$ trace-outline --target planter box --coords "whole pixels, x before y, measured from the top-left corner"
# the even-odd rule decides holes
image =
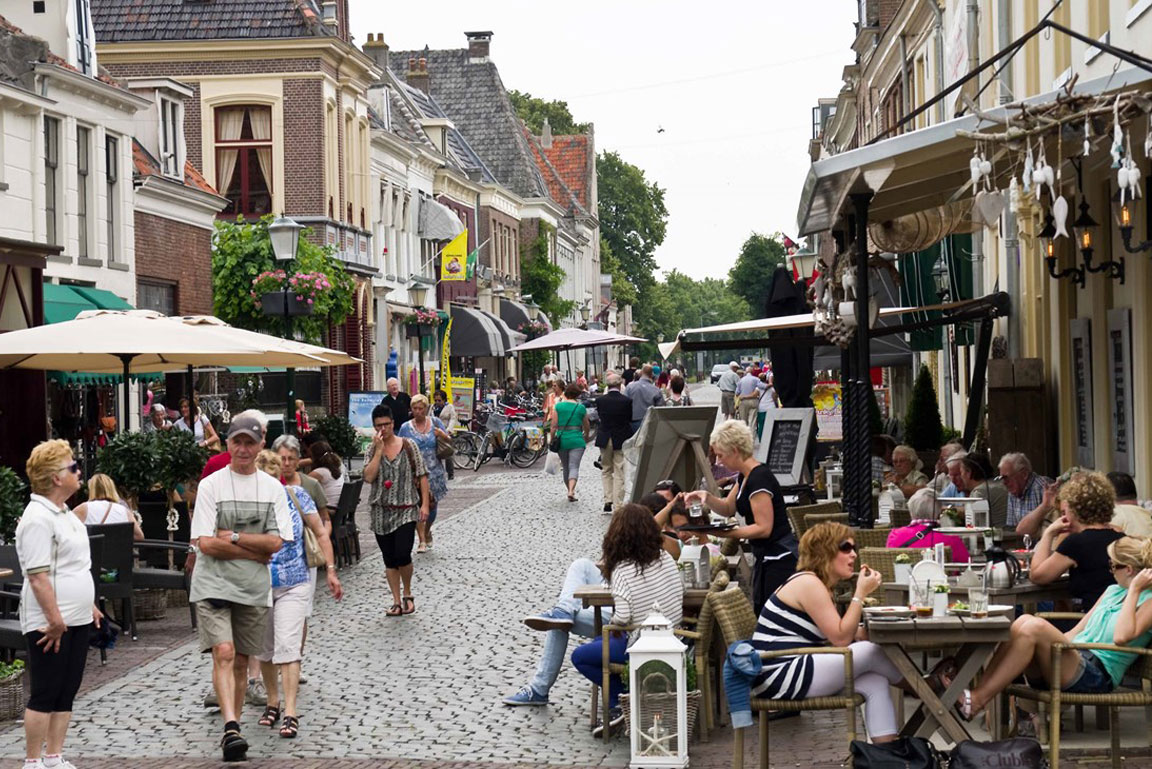
[[[288,301],[287,316],[304,316],[311,315],[313,306],[298,298],[297,294],[281,292],[271,292],[261,295],[262,314],[269,316],[283,317],[285,313],[285,297]]]
[[[415,338],[427,336],[431,337],[434,333],[433,326],[425,324],[405,324],[405,338]]]

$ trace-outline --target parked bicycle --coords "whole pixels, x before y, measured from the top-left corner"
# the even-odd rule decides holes
[[[474,413],[471,430],[460,430],[452,437],[455,450],[453,460],[457,468],[475,470],[494,457],[519,468],[530,468],[548,451],[539,423],[526,422],[526,415],[514,409],[493,410],[480,404]]]

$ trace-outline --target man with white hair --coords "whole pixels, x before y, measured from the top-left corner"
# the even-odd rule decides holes
[[[411,419],[411,397],[401,390],[398,378],[389,378],[386,383],[387,393],[380,403],[388,406],[393,414],[394,430],[398,432],[403,423]]]
[[[1006,526],[1015,528],[1018,534],[1037,537],[1043,529],[1046,521],[1054,520],[1058,513],[1055,503],[1055,488],[1050,495],[1047,490],[1053,485],[1053,480],[1035,473],[1027,456],[1020,452],[1010,452],[1001,457],[998,468],[1002,483],[1008,492]]]
[[[950,441],[941,446],[935,468],[935,473],[930,485],[938,497],[958,496],[958,492],[952,483],[949,474],[947,464],[952,455],[958,451],[963,451],[963,445],[958,441]]]
[[[736,408],[735,395],[741,375],[741,370],[738,362],[732,361],[729,365],[729,371],[724,373],[718,380],[717,385],[721,392],[721,412],[725,419],[735,418]]]
[[[750,365],[744,370],[744,374],[738,381],[735,396],[737,404],[739,419],[747,424],[750,429],[755,430],[757,409],[760,393],[758,389],[759,377],[753,373],[753,369]]]

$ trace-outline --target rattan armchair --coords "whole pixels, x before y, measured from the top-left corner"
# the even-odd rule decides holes
[[[1036,701],[1043,711],[1046,706],[1051,716],[1049,720],[1049,769],[1059,769],[1060,735],[1061,731],[1060,714],[1063,705],[1107,707],[1111,742],[1110,753],[1112,769],[1121,769],[1119,718],[1118,708],[1123,707],[1145,707],[1146,719],[1152,726],[1152,649],[1093,643],[1059,643],[1052,646],[1052,684],[1049,689],[1039,689],[1018,685],[1009,686],[1005,693],[1018,698]],[[1060,690],[1061,672],[1061,652],[1067,649],[1116,651],[1140,655],[1129,672],[1139,678],[1140,689],[1120,687],[1108,693],[1069,693]],[[1152,731],[1148,742],[1152,748]],[[1041,722],[1045,718],[1042,711]]]
[[[821,523],[838,523],[844,525],[848,525],[849,517],[847,513],[839,512],[841,513],[810,513],[805,515],[805,530],[809,529]]]
[[[797,538],[801,537],[804,532],[808,527],[805,516],[816,514],[842,514],[842,507],[839,501],[831,501],[811,505],[793,506],[787,509],[788,516],[794,533]]]
[[[892,530],[889,528],[877,528],[875,529],[853,529],[853,535],[858,548],[886,548],[888,537]]]
[[[889,523],[890,527],[895,528],[904,527],[910,525],[911,521],[911,512],[906,508],[895,508],[889,511]]]
[[[713,715],[714,705],[719,689],[719,670],[713,670],[711,652],[715,622],[713,607],[713,594],[727,590],[730,583],[730,578],[727,572],[720,572],[713,579],[710,585],[709,592],[696,619],[684,617],[683,624],[695,626],[695,630],[683,629],[675,631],[678,636],[692,641],[697,674],[697,680],[701,693],[701,712],[699,730],[702,741],[709,742],[709,730],[714,728]]]
[[[866,547],[859,550],[859,564],[866,564],[881,573],[885,582],[893,582],[895,578],[895,569],[896,557],[902,554],[906,554],[910,556],[913,565],[921,560],[925,552],[925,548],[906,548]],[[951,547],[945,546],[945,558],[949,559],[951,555]]]

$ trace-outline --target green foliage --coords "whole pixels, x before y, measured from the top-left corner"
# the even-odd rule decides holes
[[[335,414],[330,414],[319,420],[312,422],[311,427],[312,431],[323,435],[335,453],[344,459],[359,455],[361,451],[362,438],[347,418]]]
[[[548,224],[540,222],[538,236],[533,240],[521,248],[521,276],[523,293],[532,295],[534,301],[550,319],[554,327],[558,325],[561,319],[569,315],[576,305],[575,301],[560,299],[559,290],[566,276],[563,268],[551,262],[548,257],[549,240],[555,230]]]
[[[612,296],[618,307],[636,304],[638,299],[636,287],[630,281],[625,273],[619,260],[613,252],[609,243],[601,236],[600,248],[601,272],[612,276]]]
[[[96,471],[110,476],[124,495],[133,499],[138,499],[141,493],[149,490],[159,482],[161,472],[156,444],[149,435],[142,433],[124,432],[119,434],[97,453]]]
[[[605,152],[597,156],[598,211],[603,239],[608,245],[610,252],[617,261],[623,274],[639,292],[638,308],[642,308],[646,300],[644,290],[654,283],[658,266],[654,257],[655,249],[664,241],[668,216],[664,200],[665,191],[654,182],[649,183],[641,169],[623,160],[614,152]]]
[[[25,668],[25,664],[23,660],[15,659],[11,662],[0,662],[0,681],[5,681],[13,677],[23,674]]]
[[[931,375],[927,366],[921,366],[914,385],[904,421],[904,442],[919,451],[937,450],[944,443],[944,431]]]
[[[158,465],[158,483],[168,490],[173,490],[177,487],[199,477],[209,456],[207,448],[199,446],[193,434],[182,430],[161,430],[152,434]]]
[[[753,232],[743,244],[736,262],[728,274],[728,284],[730,291],[743,298],[756,315],[762,315],[765,309],[773,273],[776,268],[785,264],[785,252],[779,232],[771,237]]]
[[[256,221],[247,221],[240,217],[234,222],[216,220],[212,256],[214,312],[221,319],[238,327],[279,335],[284,333],[282,318],[265,316],[257,305],[258,296],[253,296],[253,280],[263,273],[281,268],[276,262],[267,228],[274,217],[267,215]],[[290,265],[293,272],[322,273],[331,287],[316,295],[311,316],[293,317],[293,327],[300,337],[311,342],[319,342],[328,325],[341,323],[352,312],[355,283],[331,248],[318,246],[305,239],[310,230],[301,231],[296,259]]]
[[[17,525],[29,498],[27,486],[20,476],[11,468],[0,466],[0,539],[7,543],[13,542]]]
[[[567,102],[558,100],[549,101],[534,97],[530,94],[509,89],[508,95],[517,114],[534,134],[541,135],[544,118],[548,118],[553,135],[578,134],[588,132],[591,123],[576,123],[569,109]]]
[[[725,282],[716,278],[694,279],[673,269],[665,275],[663,281],[655,283],[646,290],[642,308],[634,306],[634,316],[640,336],[654,340],[662,333],[666,341],[671,341],[681,329],[748,320],[752,317],[749,307],[743,299],[729,291]],[[640,357],[658,357],[659,353],[654,344],[641,345]]]

